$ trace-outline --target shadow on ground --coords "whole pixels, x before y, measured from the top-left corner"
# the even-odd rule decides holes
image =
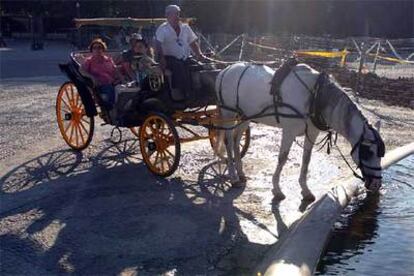
[[[106,148],[94,157],[66,150],[47,153],[23,164],[10,171],[0,179],[1,190],[0,239],[2,260],[1,271],[8,274],[36,274],[73,272],[83,274],[112,274],[137,271],[141,274],[156,274],[168,272],[177,272],[181,274],[209,274],[248,273],[269,246],[250,243],[241,230],[238,216],[243,216],[254,222],[255,217],[249,217],[234,206],[233,202],[245,189],[231,189],[224,174],[225,166],[217,162],[210,163],[201,169],[197,182],[173,178],[165,179],[156,177],[148,172],[137,154],[138,143],[132,139]],[[276,206],[273,211],[279,228],[286,229]]]

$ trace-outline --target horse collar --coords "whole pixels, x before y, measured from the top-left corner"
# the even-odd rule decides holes
[[[312,122],[319,130],[323,131],[327,131],[331,129],[329,125],[326,122],[326,121],[320,111],[322,109],[318,106],[319,100],[320,95],[321,97],[321,90],[324,85],[326,85],[327,75],[325,72],[321,72],[312,90],[308,89],[312,96],[310,110],[310,118]]]

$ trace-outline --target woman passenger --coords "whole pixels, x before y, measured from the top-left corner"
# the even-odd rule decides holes
[[[104,41],[98,38],[93,40],[89,45],[89,49],[92,55],[86,59],[81,68],[94,77],[97,82],[97,89],[104,104],[107,109],[112,109],[115,100],[115,96],[114,85],[118,77],[119,80],[123,80],[122,76],[118,71],[116,66],[111,56],[105,54],[107,47]]]

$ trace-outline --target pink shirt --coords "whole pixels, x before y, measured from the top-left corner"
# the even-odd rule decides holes
[[[115,81],[115,77],[116,67],[114,62],[110,56],[104,56],[92,56],[87,58],[82,66],[84,70],[85,70],[94,77],[97,81],[99,85],[104,85],[111,84]]]

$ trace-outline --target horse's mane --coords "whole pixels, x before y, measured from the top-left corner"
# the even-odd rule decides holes
[[[343,99],[347,105],[347,114],[358,114],[362,119],[366,121],[366,117],[363,114],[359,106],[355,101],[351,91],[350,90],[346,91],[337,81],[332,75],[329,75],[329,78],[326,78],[325,82],[322,86],[320,92],[321,94],[319,98],[321,100],[320,107],[325,108],[329,106],[333,108]]]

